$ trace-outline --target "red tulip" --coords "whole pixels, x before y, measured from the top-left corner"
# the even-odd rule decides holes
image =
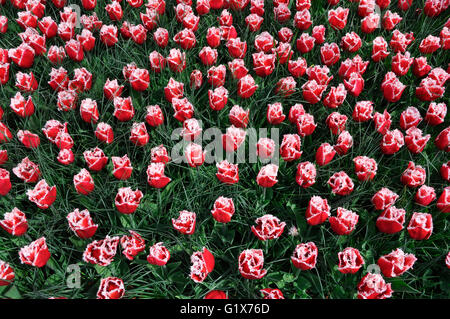
[[[123,122],[130,121],[133,117],[135,112],[132,101],[131,97],[123,98],[118,96],[114,98],[114,111],[113,115],[120,121]]]
[[[228,91],[225,87],[221,86],[219,87],[218,87],[213,90],[208,90],[208,94],[209,104],[212,110],[219,111],[223,109],[227,103],[228,99]]]
[[[450,213],[450,187],[446,187],[443,191],[439,197],[437,201],[437,208],[443,213]]]
[[[444,103],[439,103],[431,102],[429,106],[425,117],[425,121],[429,124],[433,126],[438,125],[444,122],[445,117],[447,113],[447,105]]]
[[[380,232],[389,234],[393,234],[398,232],[402,230],[405,221],[405,217],[406,213],[404,209],[399,209],[394,206],[390,206],[384,210],[378,217],[376,222],[376,226]]]
[[[113,1],[105,6],[105,9],[111,21],[119,21],[122,19],[123,15],[123,11],[121,6],[119,2],[114,0],[115,1]]]
[[[115,205],[118,211],[123,214],[131,214],[135,212],[138,207],[143,196],[143,194],[138,188],[134,191],[129,187],[123,187],[118,189],[115,199]]]
[[[355,122],[366,122],[372,119],[373,117],[372,112],[373,114],[373,102],[369,101],[360,101],[356,103],[356,104],[353,111],[352,117]]]
[[[10,107],[18,116],[23,117],[28,117],[32,115],[34,113],[35,109],[33,101],[31,96],[30,95],[26,101],[25,99],[20,92],[17,92],[15,96],[11,99]]]
[[[297,11],[294,17],[294,26],[298,29],[303,31],[308,29],[312,24],[311,15],[308,9],[303,9],[301,10],[297,10]]]
[[[348,119],[346,115],[343,115],[337,112],[332,112],[327,118],[325,122],[330,129],[332,133],[332,134],[336,135],[345,130],[347,119]]]
[[[217,66],[212,66],[208,69],[207,74],[208,83],[213,87],[220,87],[224,85],[225,83],[226,73],[226,69],[225,65],[221,65]]]
[[[404,138],[402,133],[397,129],[390,131],[388,130],[383,136],[380,147],[383,153],[389,155],[394,154],[400,150],[400,149],[404,144]]]
[[[297,130],[298,134],[302,137],[310,135],[313,133],[317,125],[314,121],[314,116],[308,113],[306,113],[298,116],[297,121]]]
[[[361,38],[359,36],[356,32],[352,32],[350,33],[346,33],[346,35],[342,37],[341,41],[341,45],[343,49],[344,50],[352,53],[357,52],[360,48],[362,44]]]
[[[17,137],[18,139],[25,147],[30,148],[37,148],[40,144],[40,140],[39,136],[27,130],[19,130],[17,133]]]
[[[112,128],[109,124],[102,122],[100,124],[99,122],[95,131],[95,136],[102,142],[106,142],[104,143],[110,144],[112,143],[114,138],[114,134]]]
[[[195,89],[199,89],[202,86],[203,82],[203,76],[200,70],[194,70],[191,72],[190,79],[190,87],[195,90]]]
[[[220,45],[221,35],[221,29],[214,27],[210,27],[207,31],[206,38],[207,42],[210,47],[215,48],[219,46]]]
[[[349,11],[348,7],[345,9],[341,7],[336,8],[338,9],[332,9],[328,11],[328,21],[331,27],[336,30],[341,30],[345,27],[347,23],[347,19]]]
[[[322,44],[325,40],[325,26],[322,25],[314,26],[314,27],[312,31],[312,38],[313,36],[315,40],[315,44]]]
[[[118,39],[118,30],[116,26],[112,25],[103,25],[100,30],[100,39],[107,47],[111,47],[115,45],[117,43]]]
[[[409,160],[408,166],[402,174],[400,179],[402,183],[403,184],[411,188],[414,188],[423,185],[425,181],[426,177],[426,172],[424,168],[418,165],[416,166],[414,162],[410,161]]]
[[[114,177],[120,180],[127,180],[131,175],[133,168],[131,165],[130,159],[128,157],[126,153],[123,157],[113,157],[111,158],[113,165],[113,171],[112,173]]]
[[[203,282],[208,274],[213,271],[215,263],[214,257],[210,251],[207,248],[203,247],[202,251],[195,252],[191,255],[191,259],[192,265],[190,269],[190,277],[195,283]]]
[[[192,118],[194,113],[194,109],[192,104],[186,99],[188,98],[177,99],[179,98],[173,98],[172,101],[172,106],[174,110],[174,116],[178,121],[183,122],[187,119]]]
[[[137,68],[133,70],[132,70],[128,79],[130,83],[132,88],[137,91],[144,91],[148,88],[150,80],[150,78],[149,73],[147,69],[143,69]]]
[[[131,130],[130,137],[130,141],[134,144],[138,146],[143,146],[147,144],[149,140],[149,135],[147,131],[147,129],[144,122],[140,122],[142,123],[133,123]]]
[[[93,178],[92,177],[89,172],[85,169],[81,169],[80,172],[73,177],[73,181],[75,188],[78,193],[83,195],[87,195],[93,191],[95,187]]]
[[[390,128],[391,122],[391,118],[390,113],[387,112],[387,110],[384,110],[383,114],[376,112],[373,117],[375,128],[380,134],[384,135]]]
[[[449,162],[443,163],[440,169],[440,173],[443,180],[448,181],[450,181],[450,160]]]
[[[250,11],[252,14],[256,14],[260,16],[263,16],[264,14],[264,1],[262,0],[251,0],[250,3]]]
[[[405,52],[407,48],[412,42],[414,39],[413,33],[403,33],[396,29],[393,32],[391,40],[389,44],[394,51],[395,53],[400,52]]]
[[[378,62],[385,59],[390,53],[387,50],[387,43],[385,40],[382,36],[378,36],[373,40],[373,44],[371,57],[374,62]]]
[[[410,57],[410,53],[406,51],[405,55],[400,52],[398,52],[392,59],[391,68],[394,73],[398,76],[401,76],[406,75],[411,65],[413,64],[414,58]]]
[[[283,139],[281,144],[280,147],[280,154],[284,161],[292,161],[296,160],[300,158],[302,154],[302,151],[300,151],[301,147],[301,140],[299,135],[295,134],[285,134],[287,135],[283,135]]]
[[[338,138],[336,144],[333,148],[339,155],[345,155],[348,151],[353,145],[353,138],[348,131],[344,130],[338,136]]]
[[[93,49],[95,45],[95,38],[92,33],[92,32],[87,29],[83,29],[80,35],[77,35],[77,41],[79,41],[80,42],[82,46],[84,51],[88,52],[92,50],[94,50]]]
[[[293,77],[297,78],[302,76],[305,74],[307,67],[307,63],[305,59],[301,57],[300,57],[296,59],[298,60],[289,60],[288,63],[288,70]]]
[[[32,66],[34,62],[35,52],[35,50],[29,45],[25,43],[20,44],[17,48],[13,48],[9,50],[9,58],[20,67],[23,68],[28,68]]]
[[[167,46],[169,38],[169,34],[167,29],[159,27],[159,28],[156,29],[153,35],[153,38],[156,43],[159,47],[164,48]]]
[[[427,239],[431,236],[433,229],[433,224],[432,215],[427,213],[420,213],[414,212],[408,225],[407,229],[410,237],[416,240],[422,240]]]
[[[355,172],[358,178],[358,180],[363,181],[372,180],[375,176],[378,168],[375,159],[367,157],[368,156],[358,156],[353,159],[353,160],[355,167]]]
[[[360,0],[358,6],[358,15],[362,17],[365,17],[369,15],[375,11],[376,1],[374,0]]]
[[[326,87],[325,85],[321,85],[316,82],[316,80],[310,80],[303,84],[302,89],[303,97],[307,102],[311,104],[315,104],[321,100],[323,92],[325,91]]]
[[[289,43],[291,42],[293,37],[293,33],[291,29],[287,27],[283,27],[278,31],[277,35],[280,42]],[[313,31],[314,33],[314,30]]]
[[[122,298],[125,292],[124,284],[122,279],[115,277],[108,277],[102,279],[97,293],[97,299],[118,299]]]
[[[286,224],[285,222],[281,222],[278,218],[270,214],[267,214],[261,217],[260,217],[255,220],[256,226],[251,226],[251,230],[258,239],[263,241],[268,240],[279,238],[283,232],[284,228],[285,228]]]
[[[83,254],[83,261],[96,265],[105,267],[111,264],[116,254],[120,238],[117,236],[111,237],[107,235],[104,239],[100,240],[96,240],[88,244]]]
[[[196,167],[200,166],[204,163],[206,151],[203,151],[201,145],[194,143],[189,143],[185,149],[185,157],[190,167]]]
[[[422,152],[431,136],[432,135],[428,134],[424,136],[422,134],[422,130],[421,130],[416,127],[409,127],[411,128],[407,129],[405,139],[405,143],[409,151],[414,154],[417,154]]]
[[[297,84],[295,80],[292,76],[287,76],[289,77],[284,77],[280,79],[277,83],[274,91],[276,94],[280,94],[281,96],[286,97],[290,96],[294,93],[296,88],[296,84]]]
[[[259,53],[255,53],[252,55],[253,63],[253,68],[257,76],[264,77],[270,75],[273,71],[275,67],[275,55],[273,54],[265,54],[262,52],[257,52]]]
[[[303,105],[299,103],[295,103],[297,104],[292,105],[289,111],[288,117],[289,121],[293,124],[296,124],[300,116],[306,114],[306,112]]]
[[[439,133],[434,142],[437,148],[446,152],[450,152],[450,127],[447,127]]]
[[[324,199],[319,196],[313,196],[310,200],[306,212],[306,219],[309,225],[318,225],[323,223],[327,220],[330,215],[330,207],[327,200],[328,199]]]
[[[202,48],[199,53],[199,57],[203,65],[210,66],[215,64],[216,63],[218,54],[216,49],[214,49],[210,48],[212,47],[206,46]]]
[[[164,246],[162,242],[159,242],[150,247],[149,254],[147,257],[147,261],[151,264],[159,266],[162,266],[166,264],[170,258],[170,253],[168,249]]]
[[[436,199],[436,194],[434,188],[429,186],[423,185],[422,185],[417,191],[415,195],[415,202],[420,205],[422,206],[426,206]]]
[[[337,217],[333,216],[329,218],[330,225],[332,229],[336,234],[341,235],[349,235],[355,228],[358,221],[359,215],[349,210],[345,209],[341,207],[337,207]]]
[[[239,269],[242,276],[247,279],[260,279],[266,275],[267,270],[263,269],[264,263],[264,257],[262,249],[248,249],[241,252],[238,259]]]
[[[412,268],[414,264],[417,259],[413,254],[406,254],[399,248],[394,250],[389,254],[380,257],[377,262],[384,276],[388,278],[396,277],[401,275],[405,272]]]
[[[267,111],[267,120],[270,124],[275,125],[279,124],[283,122],[285,118],[285,116],[283,113],[283,108],[281,103],[277,102],[272,104],[268,104]]]
[[[328,180],[328,185],[332,188],[332,192],[339,195],[343,196],[348,195],[352,192],[354,188],[354,184],[350,177],[343,171],[342,171],[334,173]]]
[[[155,188],[164,188],[171,180],[170,178],[164,175],[165,165],[163,162],[153,162],[148,166],[147,171],[147,181],[149,185]]]
[[[1,34],[5,34],[7,32],[8,28],[8,18],[5,16],[0,16],[0,32]]]
[[[15,276],[14,270],[12,269],[10,265],[5,262],[0,260],[0,286],[7,286],[11,284],[14,280]]]
[[[64,165],[68,165],[72,163],[74,160],[74,155],[71,149],[61,149],[58,154],[57,158],[58,162],[59,162]]]
[[[282,3],[273,8],[274,17],[279,23],[283,23],[289,20],[291,16],[291,12],[287,5],[283,3]]]
[[[229,117],[230,123],[236,127],[240,128],[244,128],[247,127],[249,119],[249,109],[245,110],[238,105],[234,105],[230,110]]]
[[[176,219],[172,218],[172,223],[174,228],[181,233],[186,235],[190,235],[194,233],[195,229],[196,221],[196,215],[194,212],[190,212],[185,210],[179,212],[179,217]]]
[[[372,273],[367,273],[361,280],[357,286],[358,292],[357,299],[386,299],[391,297],[393,291],[391,287],[391,283],[386,283],[383,278],[380,274]]]
[[[367,34],[372,33],[379,27],[380,23],[380,15],[376,13],[372,12],[361,20],[361,30],[362,32]]]
[[[430,54],[438,50],[441,46],[440,44],[441,40],[439,37],[434,37],[436,36],[429,35],[421,41],[419,48],[419,51],[423,54]]]
[[[89,98],[82,101],[81,100],[80,109],[80,114],[84,122],[96,124],[99,118],[99,113],[97,103],[96,101]]]
[[[188,50],[193,48],[196,44],[196,38],[194,33],[191,29],[184,28],[184,29],[180,31],[173,37],[173,41],[179,45],[183,50]]]
[[[78,41],[74,39],[70,39],[72,40],[67,41],[64,48],[65,48],[67,54],[73,61],[77,62],[81,62],[84,58],[84,53],[82,44]]]
[[[319,166],[323,166],[328,164],[334,157],[336,153],[335,149],[328,143],[322,143],[319,147],[316,152],[316,156],[315,157],[317,162]]]
[[[14,236],[22,236],[28,230],[28,225],[26,217],[24,213],[15,207],[11,212],[5,213],[3,220],[0,220],[0,226],[6,231],[10,234]],[[1,168],[0,171],[1,173]]]
[[[274,40],[271,34],[266,31],[264,31],[256,36],[254,42],[254,46],[256,51],[259,52],[261,51],[265,53],[271,52],[274,46]]]
[[[214,219],[218,222],[223,223],[227,223],[231,221],[231,219],[235,212],[235,207],[232,198],[229,198],[221,196],[217,198],[214,204],[213,210],[211,212]]]
[[[120,243],[122,248],[122,252],[128,260],[134,260],[135,257],[141,252],[145,250],[145,241],[141,236],[141,235],[134,231],[130,230],[129,231],[130,235],[125,235],[120,238]]]
[[[389,207],[392,206],[399,197],[396,193],[392,191],[387,188],[383,187],[373,196],[371,200],[376,210],[384,210]]]
[[[259,185],[266,188],[271,187],[272,187],[278,182],[277,178],[278,170],[278,166],[274,164],[267,164],[261,168],[258,174],[256,179],[258,184]]]
[[[315,184],[316,172],[316,168],[314,164],[310,162],[303,162],[298,164],[297,168],[296,177],[296,183],[304,188],[307,188]]]
[[[341,273],[346,274],[354,274],[359,271],[360,268],[365,264],[364,260],[360,254],[359,250],[351,247],[347,247],[342,251],[338,253],[338,257],[339,261],[338,269]]]
[[[251,32],[256,32],[260,29],[262,24],[264,20],[264,18],[256,14],[249,14],[245,19],[246,24]]]
[[[440,33],[440,41],[442,49],[446,50],[450,49],[450,28],[446,26],[444,26]]]
[[[168,155],[167,149],[166,149],[162,144],[151,149],[151,162],[154,163],[161,163],[165,164],[169,162],[171,159]]]
[[[238,166],[237,164],[233,164],[228,162],[227,160],[224,160],[219,163],[216,164],[217,170],[216,177],[222,182],[226,184],[233,184],[239,182]]]
[[[86,210],[79,211],[79,209],[75,209],[75,210],[68,214],[66,218],[67,218],[69,226],[74,233],[80,238],[84,239],[91,238],[95,233],[98,227],[98,225],[94,223],[90,215],[89,211],[85,209]]]
[[[393,30],[397,24],[401,22],[403,18],[397,13],[395,11],[394,13],[389,10],[387,10],[384,15],[382,21],[382,25],[385,30]]]
[[[296,39],[296,46],[297,50],[301,52],[303,54],[305,54],[309,52],[313,49],[315,42],[316,41],[314,37],[311,36],[306,33],[302,33],[300,37]]]

